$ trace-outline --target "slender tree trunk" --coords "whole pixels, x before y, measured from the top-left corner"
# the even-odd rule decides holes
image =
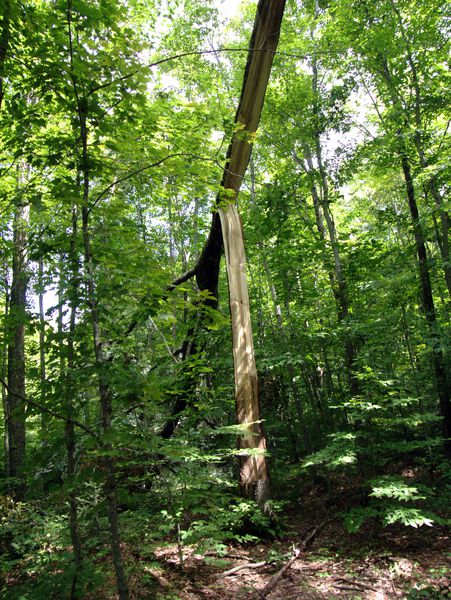
[[[306,164],[295,156],[296,162],[302,166],[311,179],[311,190],[317,228],[320,240],[324,250],[324,264],[328,272],[332,291],[336,303],[338,320],[340,324],[349,317],[349,302],[347,284],[344,273],[336,229],[332,213],[330,209],[329,190],[326,171],[323,163],[319,132],[315,136],[316,152],[320,175],[321,187],[319,192],[315,181],[313,160],[309,149],[304,145],[304,153]],[[356,396],[360,393],[360,389],[355,362],[357,355],[357,351],[355,345],[350,337],[349,333],[345,333],[345,360],[348,386],[352,396]],[[333,268],[329,258],[326,253],[328,240],[332,251],[333,261]]]
[[[397,19],[400,32],[406,47],[406,55],[412,81],[414,104],[413,116],[415,128],[413,139],[422,170],[426,170],[429,166],[424,148],[423,137],[423,121],[421,113],[421,107],[422,103],[420,82],[416,62],[413,54],[409,36],[407,31],[400,11],[395,0],[391,0],[392,7]],[[437,238],[438,245],[441,255],[445,279],[449,295],[451,296],[451,266],[449,248],[449,214],[444,206],[442,197],[440,193],[436,175],[433,175],[427,179],[425,188],[430,192],[440,217],[441,231],[441,239]]]
[[[328,177],[323,159],[320,134],[319,115],[319,101],[317,57],[315,49],[312,64],[312,78],[313,108],[315,124],[314,134],[317,160],[321,183],[321,194],[317,199],[320,203],[326,224],[334,261],[334,281],[333,285],[338,311],[338,318],[340,323],[347,320],[349,316],[349,304],[348,289],[341,258],[335,224],[330,207],[330,198]],[[348,330],[345,335],[345,362],[349,389],[353,397],[360,394],[360,388],[355,361],[357,357],[357,350]],[[315,0],[315,18],[319,17],[319,3]],[[313,165],[310,158],[310,170]],[[312,181],[312,186],[316,185]]]
[[[417,395],[419,399],[420,408],[420,412],[423,413],[423,408],[421,400],[421,395],[420,390],[418,386],[418,373],[417,369],[414,355],[410,339],[409,327],[408,324],[406,310],[404,305],[401,305],[401,310],[403,331],[403,335],[409,358],[410,367],[411,367],[412,378],[415,383],[415,387]]]
[[[418,262],[419,278],[422,306],[425,317],[433,343],[433,347],[431,352],[436,382],[436,387],[439,400],[440,411],[443,421],[443,433],[445,441],[445,451],[448,457],[451,458],[451,407],[449,389],[449,385],[446,374],[444,357],[441,350],[440,335],[440,329],[436,316],[424,238],[419,216],[415,195],[413,180],[407,155],[400,140],[401,163],[405,182],[408,202],[413,228]]]
[[[3,0],[3,15],[0,33],[0,111],[1,109],[5,91],[4,90],[5,65],[10,35],[10,30],[11,4],[10,0]]]
[[[112,426],[112,396],[106,372],[108,364],[103,352],[100,325],[100,320],[97,306],[96,289],[94,278],[94,267],[89,226],[89,211],[88,206],[89,180],[87,164],[84,160],[84,186],[82,216],[82,228],[85,256],[85,268],[87,283],[88,299],[93,335],[94,352],[99,381],[98,386],[100,402],[102,429],[107,438],[111,436]],[[104,447],[105,454],[103,458],[103,463],[105,478],[105,492],[110,533],[112,557],[116,575],[117,585],[120,600],[129,600],[128,586],[123,563],[120,541],[117,512],[116,483],[114,460],[111,455],[113,448],[111,442],[105,442]]]
[[[195,197],[194,202],[194,230],[192,242],[192,245],[194,249],[195,261],[197,262],[199,258],[199,206],[200,202],[198,197]]]
[[[298,418],[304,442],[305,449],[308,453],[312,453],[312,446],[309,432],[306,426],[305,419],[303,402],[299,388],[296,382],[296,374],[292,363],[288,362],[286,367],[288,376],[289,384]],[[278,332],[285,345],[289,342],[283,322],[281,305],[278,300],[277,291],[272,280],[271,272],[263,243],[260,240],[257,245],[265,274],[271,297],[275,314]],[[251,194],[252,202],[255,202],[255,176],[253,163],[251,160],[250,165],[251,187]]]
[[[421,296],[421,304],[433,343],[431,355],[435,378],[440,411],[442,417],[445,453],[451,459],[451,409],[449,383],[445,367],[445,358],[441,349],[440,328],[436,318],[436,314],[429,271],[425,241],[419,215],[415,194],[415,189],[407,150],[404,138],[409,119],[405,118],[402,129],[397,130],[398,153],[405,182],[406,192],[415,241],[416,252],[418,260],[419,284]],[[380,65],[380,74],[385,80],[394,110],[403,115],[403,108],[396,90],[396,85],[390,71],[388,61],[382,54],[378,54]],[[418,125],[421,121],[418,80],[415,89],[415,120]],[[414,69],[415,65],[411,63],[410,67]],[[416,142],[418,152],[418,136]]]
[[[45,325],[44,302],[44,294],[45,290],[44,281],[44,269],[42,256],[40,256],[38,263],[38,293],[39,315],[39,358],[40,386],[40,398],[42,403],[45,403],[46,373],[45,340]],[[41,425],[42,433],[45,434],[49,420],[48,418],[48,414],[43,411],[41,415]]]
[[[5,405],[5,418],[7,437],[6,469],[7,477],[11,479],[10,490],[18,499],[22,498],[25,492],[25,483],[20,471],[25,457],[25,401],[25,346],[26,302],[26,295],[28,282],[26,246],[29,212],[29,206],[20,200],[16,203],[13,227],[13,264],[7,336],[8,342],[8,366],[7,370],[8,388]]]
[[[449,296],[451,297],[451,267],[449,243],[449,215],[443,205],[443,201],[438,188],[436,178],[432,176],[427,183],[427,188],[434,200],[436,209],[438,211],[440,219],[440,236],[437,236],[437,244],[439,248],[442,260],[442,267]],[[419,134],[417,133],[415,137],[415,144],[419,157],[422,169],[426,169],[428,164],[423,151]]]
[[[88,106],[87,99],[81,96],[78,79],[74,69],[74,52],[72,32],[72,0],[67,0],[67,16],[70,64],[72,69],[70,73],[75,97],[82,152],[81,161],[82,185],[82,206],[81,210],[83,243],[84,249],[84,267],[87,289],[87,299],[90,313],[93,337],[93,345],[96,367],[98,374],[98,385],[101,415],[102,428],[107,440],[111,436],[112,428],[112,396],[107,374],[108,361],[105,356],[102,342],[94,270],[94,259],[92,250],[89,220],[90,214],[89,198],[90,178],[88,155],[88,128],[87,124]],[[129,591],[121,552],[117,510],[116,485],[115,467],[112,455],[112,442],[103,442],[103,464],[105,479],[104,489],[105,493],[110,534],[111,550],[118,592],[120,600],[129,600]]]
[[[349,316],[349,302],[347,282],[345,278],[336,229],[330,206],[330,196],[328,176],[324,163],[320,136],[321,132],[319,112],[318,66],[316,48],[313,52],[312,65],[312,84],[314,128],[314,140],[320,180],[320,194],[316,189],[312,159],[308,148],[304,147],[307,151],[306,158],[311,176],[312,194],[314,205],[320,204],[315,209],[315,215],[319,234],[324,246],[325,231],[321,216],[322,214],[326,223],[328,237],[333,256],[334,264],[334,272],[328,271],[337,307],[338,319],[341,324],[344,320],[347,329],[346,321]],[[348,329],[345,334],[345,360],[348,385],[351,395],[356,396],[360,394],[360,386],[357,374],[357,368],[355,363],[357,356],[357,349]],[[318,0],[315,0],[314,13],[315,20],[319,17],[320,11]],[[314,31],[313,27],[310,35],[314,38]]]
[[[5,303],[3,319],[3,329],[4,335],[1,344],[1,370],[2,382],[7,381],[7,367],[8,345],[8,327],[9,309],[10,295],[8,275],[8,263],[5,255],[3,267],[4,269],[4,293]],[[3,440],[5,455],[5,462],[9,454],[8,449],[8,431],[6,423],[7,411],[7,390],[3,382],[1,386],[2,390],[2,404],[5,420],[5,428]]]
[[[70,245],[70,264],[71,268],[69,292],[70,313],[69,320],[69,329],[67,345],[67,372],[64,382],[65,403],[68,419],[74,418],[74,401],[75,391],[73,383],[73,374],[75,366],[75,354],[74,341],[76,325],[76,313],[79,301],[79,262],[77,256],[76,244],[78,231],[78,212],[75,206],[72,211],[72,233]],[[75,430],[73,421],[68,421],[65,428],[67,457],[67,477],[69,481],[69,523],[74,559],[75,570],[71,587],[70,600],[75,600],[78,596],[78,579],[82,564],[82,549],[78,518],[78,509],[77,488],[75,483],[76,471],[76,460],[75,456],[76,446]]]

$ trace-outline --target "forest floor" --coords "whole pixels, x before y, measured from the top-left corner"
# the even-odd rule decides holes
[[[355,535],[348,534],[336,521],[322,530],[311,545],[291,564],[266,597],[270,600],[308,600],[340,598],[357,600],[428,599],[451,599],[451,550],[448,533],[442,528],[392,528],[383,530],[377,535],[368,531]],[[263,591],[272,578],[289,559],[293,548],[299,546],[302,538],[293,526],[293,532],[276,541],[244,546],[234,545],[224,558],[204,557],[188,549],[184,551],[183,569],[180,568],[178,548],[174,546],[162,547],[156,554],[162,570],[152,572],[159,580],[162,598],[186,600],[201,598],[216,600],[234,599],[255,600],[265,597]],[[147,598],[145,589],[141,589],[138,577],[131,581],[132,598]],[[253,565],[267,563],[259,567],[251,566],[229,575],[223,575],[226,571],[241,565]]]
[[[131,516],[135,534],[123,542],[123,553],[128,574],[131,600],[263,600],[309,600],[326,599],[365,600],[451,600],[451,549],[449,529],[442,525],[411,527],[395,524],[384,527],[374,518],[368,519],[357,533],[348,533],[341,517],[336,517],[349,502],[355,502],[350,487],[343,493],[322,494],[312,485],[309,491],[301,489],[302,504],[290,502],[290,508],[278,517],[278,535],[270,539],[258,538],[252,543],[235,543],[221,546],[221,555],[210,552],[203,554],[193,546],[178,547],[173,538],[146,543],[142,525]],[[83,600],[117,600],[108,540],[104,538],[100,544],[93,545],[88,561],[94,569],[102,573],[102,583],[89,585],[90,593],[83,593]],[[67,598],[67,583],[53,593],[31,591],[21,595],[19,585],[39,582],[41,575],[27,568],[27,559],[18,559],[7,577],[4,598],[27,600]],[[65,569],[56,561],[50,571],[64,577]],[[54,559],[49,557],[49,568]]]
[[[419,599],[440,600],[451,599],[451,549],[449,528],[441,526],[415,528],[396,525],[384,527],[376,520],[366,522],[358,533],[349,534],[340,518],[328,518],[333,513],[325,508],[324,501],[311,490],[311,498],[305,497],[302,514],[291,513],[286,515],[283,532],[276,539],[249,544],[233,544],[220,556],[209,553],[205,556],[186,546],[181,549],[174,544],[163,544],[156,549],[151,563],[141,556],[139,547],[126,547],[127,564],[135,571],[130,580],[131,596],[133,600],[154,598],[149,593],[144,574],[158,583],[157,598],[161,600],[192,600],[196,599],[229,600],[310,600],[325,599],[372,600]],[[292,558],[297,548],[299,553],[268,592],[268,584]],[[108,594],[101,598],[97,593],[87,600],[111,600],[117,597]],[[229,574],[225,572],[240,566],[244,567]]]

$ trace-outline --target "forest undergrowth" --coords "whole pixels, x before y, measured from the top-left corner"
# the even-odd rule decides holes
[[[386,524],[374,508],[370,497],[355,475],[337,474],[306,479],[290,478],[283,489],[285,501],[274,501],[271,515],[265,517],[251,502],[242,500],[226,492],[229,514],[235,514],[234,523],[215,505],[207,509],[210,493],[197,500],[197,507],[189,497],[174,510],[169,495],[167,505],[151,508],[153,491],[123,488],[120,521],[124,534],[122,546],[131,599],[189,600],[197,598],[254,600],[344,598],[357,600],[428,599],[444,600],[451,598],[450,575],[451,559],[445,490],[439,491],[445,480],[441,471],[422,470],[412,465],[403,465],[403,475],[416,485],[438,483],[435,495],[442,521],[433,525],[407,526],[401,523]],[[54,491],[50,502],[6,505],[2,507],[3,526],[7,513],[9,518],[9,535],[2,534],[2,599],[37,600],[43,598],[65,598],[74,574],[65,516],[60,513],[60,496],[65,493],[62,487]],[[100,495],[96,504],[95,489],[90,489],[91,502],[80,503],[87,524],[84,528],[86,555],[78,586],[85,600],[112,600],[118,598],[104,517],[100,516],[103,501]],[[357,510],[367,515],[357,531],[352,531],[350,516]]]

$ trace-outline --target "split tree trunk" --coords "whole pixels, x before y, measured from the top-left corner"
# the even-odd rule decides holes
[[[232,325],[232,337],[237,418],[239,424],[247,424],[247,430],[239,439],[239,447],[245,451],[258,449],[259,453],[247,455],[245,452],[240,458],[240,484],[246,496],[256,497],[258,501],[264,503],[269,494],[269,474],[265,458],[266,443],[260,420],[257,374],[252,333],[246,272],[245,257],[241,221],[235,206],[231,206],[221,214],[221,220],[229,286],[229,297]]]
[[[243,450],[240,467],[240,484],[244,495],[256,498],[262,507],[269,492],[269,474],[264,453],[266,443],[261,424],[254,422],[260,420],[257,378],[250,316],[245,263],[245,254],[241,223],[236,206],[236,199],[249,162],[252,148],[252,135],[256,132],[260,118],[274,55],[277,48],[285,0],[259,0],[245,70],[240,100],[235,119],[236,131],[228,148],[226,163],[221,183],[221,191],[216,202],[217,211],[213,214],[210,232],[196,266],[177,279],[168,289],[172,289],[194,276],[200,291],[208,291],[211,297],[204,303],[213,308],[217,308],[219,269],[223,246],[225,250],[230,297],[236,402],[238,423],[247,426],[247,433],[239,439],[239,445]],[[248,450],[256,450],[255,454],[248,455]]]
[[[256,132],[260,118],[274,55],[277,48],[285,0],[259,0],[244,77],[240,101],[235,120],[237,129],[228,151],[228,157],[222,183],[224,194],[219,210],[226,261],[231,315],[237,419],[239,424],[247,424],[247,431],[239,440],[239,447],[245,451],[240,460],[240,484],[245,496],[255,497],[260,505],[264,505],[266,499],[269,495],[269,474],[265,455],[266,443],[260,420],[257,375],[255,360],[247,284],[245,252],[241,220],[236,207],[236,200],[252,151],[251,136]],[[248,455],[247,450],[255,451]]]

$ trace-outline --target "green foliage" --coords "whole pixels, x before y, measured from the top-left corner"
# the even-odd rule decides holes
[[[1,552],[0,569],[0,594],[3,598],[36,600],[52,597],[62,597],[71,586],[76,571],[74,566],[72,553],[67,551],[68,540],[67,531],[67,517],[59,512],[40,503],[16,503],[5,495],[1,500],[0,524],[1,528],[0,541]],[[86,590],[100,588],[104,578],[94,563],[85,561],[77,575],[79,597],[82,598]],[[17,584],[12,588],[5,583],[12,572],[17,579]]]
[[[387,525],[416,527],[445,524],[450,494],[450,466],[442,457],[443,437],[434,358],[441,353],[449,363],[449,292],[443,272],[449,261],[444,255],[449,188],[447,21],[439,0],[332,0],[326,3],[287,3],[279,49],[276,53],[258,136],[233,123],[256,5],[244,2],[239,17],[230,23],[216,3],[193,0],[182,2],[24,0],[6,3],[10,15],[1,14],[1,49],[2,108],[0,114],[0,284],[2,379],[7,379],[7,346],[14,326],[25,322],[27,454],[19,478],[1,477],[0,558],[2,594],[8,598],[59,598],[70,588],[74,572],[70,548],[67,499],[75,491],[84,558],[79,578],[79,595],[108,581],[109,540],[105,490],[105,457],[115,463],[120,527],[125,546],[138,549],[146,565],[156,565],[155,549],[165,543],[177,545],[181,564],[187,545],[224,554],[228,543],[250,543],[278,534],[284,503],[274,502],[275,518],[261,514],[254,502],[237,496],[236,438],[246,427],[235,423],[231,340],[225,275],[222,269],[217,296],[199,288],[194,277],[172,290],[170,282],[197,264],[208,233],[216,197],[227,207],[235,193],[219,188],[227,138],[246,141],[253,145],[252,162],[238,199],[243,226],[261,406],[274,489],[298,511],[299,485],[321,482],[333,496],[335,476],[348,491],[344,519],[349,531],[357,531],[368,520]],[[410,167],[427,257],[436,321],[431,328],[421,307],[417,253],[400,153],[402,147]],[[17,208],[25,204],[31,212],[25,229],[27,306],[20,314],[9,311],[13,267],[17,262]],[[108,387],[112,408],[112,427],[100,434],[99,380]],[[90,310],[98,311],[103,365],[95,358]],[[87,208],[93,272],[87,272],[81,209]],[[10,499],[10,487],[24,478],[28,491],[23,504]],[[68,465],[68,419],[76,419],[72,473]],[[177,425],[170,441],[160,434],[171,420]],[[433,596],[437,590],[410,590],[411,598]],[[38,294],[44,293],[44,315],[39,315]],[[82,122],[86,128],[86,148],[82,142]],[[2,437],[9,416],[0,423]]]
[[[408,590],[406,598],[409,600],[449,600],[451,597],[451,591],[449,588],[443,587],[426,586],[418,587],[417,586]]]
[[[333,470],[340,467],[344,467],[355,464],[357,460],[356,453],[355,441],[357,437],[356,434],[340,432],[336,434],[331,434],[328,436],[331,441],[325,448],[311,455],[303,461],[302,468],[316,467],[321,466],[327,469]]]
[[[435,523],[443,524],[447,521],[427,508],[427,499],[431,503],[432,490],[423,485],[414,485],[399,477],[379,477],[369,482],[370,491],[369,496],[370,500],[367,506],[354,508],[347,512],[344,516],[344,523],[348,530],[352,532],[358,531],[366,519],[373,518],[381,521],[384,527],[395,523],[416,528],[426,525],[431,527]]]

